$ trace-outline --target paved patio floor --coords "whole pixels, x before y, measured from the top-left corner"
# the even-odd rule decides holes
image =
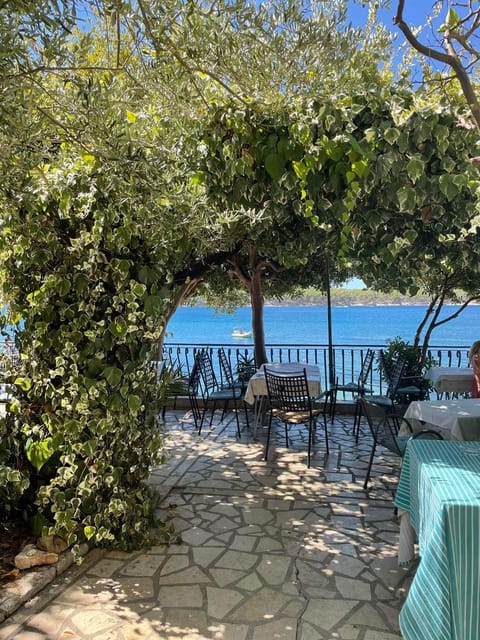
[[[231,414],[221,423],[219,413],[213,424],[198,436],[184,412],[167,412],[166,443],[170,454],[168,463],[152,471],[151,482],[160,493],[159,516],[164,518],[170,507],[175,509],[173,521],[183,540],[182,545],[160,546],[132,553],[92,550],[81,565],[68,570],[0,625],[1,640],[157,640],[390,640],[399,639],[398,615],[415,570],[397,567],[398,525],[391,500],[398,475],[398,460],[383,450],[374,468],[368,493],[363,491],[362,484],[370,450],[370,439],[364,431],[357,446],[351,436],[352,419],[343,417],[329,425],[330,455],[326,457],[321,429],[310,469],[306,467],[305,430],[292,431],[290,448],[285,448],[283,429],[279,427],[271,446],[268,463],[263,460],[264,431],[260,430],[255,441],[244,425],[241,440],[236,439],[235,417]]]

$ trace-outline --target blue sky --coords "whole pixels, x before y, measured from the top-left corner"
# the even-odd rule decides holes
[[[433,1],[426,2],[426,0],[405,0],[405,5],[403,15],[405,22],[410,26],[419,27],[425,25],[428,16],[431,16]],[[396,35],[396,42],[397,48],[406,42],[404,36],[398,28],[394,25],[393,20],[397,10],[397,0],[391,0],[390,4],[391,8],[379,10],[379,18],[384,25]],[[363,7],[353,0],[349,0],[349,8],[348,12],[349,18],[354,25],[364,23],[368,11],[368,7]],[[419,35],[419,39],[425,44],[429,44],[435,47],[435,42],[429,38],[431,32],[428,27]],[[439,26],[444,21],[446,13],[445,5],[433,24]]]
[[[404,18],[407,24],[419,26],[425,24],[427,16],[431,14],[431,7],[434,2],[427,2],[424,0],[406,0],[404,10]],[[391,0],[391,8],[387,10],[383,9],[379,11],[379,16],[383,23],[394,32],[398,32],[403,38],[398,29],[393,23],[393,19],[397,8],[397,0]],[[367,8],[361,6],[352,0],[349,0],[349,15],[353,23],[360,23],[364,21],[364,17],[367,12]],[[445,14],[444,10],[441,16]]]
[[[343,283],[342,288],[349,289],[361,289],[365,288],[365,285],[363,281],[357,278],[353,278],[347,281],[348,282]]]

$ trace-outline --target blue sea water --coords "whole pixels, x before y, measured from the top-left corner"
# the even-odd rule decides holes
[[[416,328],[423,318],[426,306],[351,306],[351,307],[332,307],[332,325],[333,343],[337,345],[384,345],[387,340],[398,336],[412,344]],[[168,325],[166,343],[199,344],[228,344],[239,345],[252,343],[252,338],[236,339],[230,335],[236,326],[251,329],[251,311],[249,307],[241,308],[232,314],[220,313],[206,307],[180,307]],[[322,306],[266,306],[264,312],[266,345],[284,344],[295,345],[324,345],[328,343],[327,307]],[[431,335],[430,346],[469,346],[475,340],[480,339],[480,306],[469,306],[456,318],[435,329]],[[446,306],[442,313],[442,318],[455,312],[458,307]]]

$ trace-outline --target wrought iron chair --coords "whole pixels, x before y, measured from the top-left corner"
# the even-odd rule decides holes
[[[207,406],[206,398],[202,386],[201,372],[199,362],[199,353],[197,353],[195,357],[194,363],[189,376],[187,387],[192,416],[195,422],[195,426],[200,434],[203,423]]]
[[[218,356],[222,381],[222,389],[229,389],[233,396],[233,401],[237,417],[237,425],[238,423],[238,418],[237,411],[238,413],[237,400],[242,400],[245,413],[246,425],[249,429],[249,422],[247,405],[243,399],[243,397],[246,387],[245,381],[239,380],[235,380],[229,359],[224,349],[225,348],[218,348]]]
[[[395,365],[389,381],[385,394],[381,395],[369,395],[368,400],[370,403],[382,408],[387,415],[389,414],[395,416],[395,402],[397,395],[397,391],[405,369],[406,363],[404,359],[399,359]],[[358,417],[356,424],[356,433],[355,430],[355,422],[354,425],[354,431],[357,444],[359,439],[361,416],[362,418],[364,403],[360,402],[357,415]]]
[[[230,360],[228,355],[224,348],[220,347],[218,350],[218,359],[220,368],[221,378],[221,387],[234,387],[244,392],[246,387],[246,383],[244,381],[234,378]]]
[[[356,399],[353,432],[355,435],[358,418],[358,414],[360,410],[360,399],[367,394],[373,393],[373,389],[368,386],[368,377],[371,371],[375,353],[374,349],[367,349],[357,381],[343,384],[338,384],[338,378],[336,383],[330,390],[330,402],[329,415],[332,422],[335,420],[337,396],[338,392],[351,393],[353,398]]]
[[[221,419],[222,421],[231,401],[234,406],[238,437],[241,437],[237,401],[242,400],[243,392],[239,389],[232,386],[222,387],[219,383],[215,374],[210,356],[206,350],[199,351],[198,364],[202,380],[202,387],[204,395],[205,412],[211,402],[212,407],[210,422],[210,426],[212,425],[215,412],[218,403],[222,403],[223,407],[222,412]],[[199,429],[200,434],[203,421]]]
[[[378,406],[371,402],[371,399],[363,397],[360,401],[362,405],[362,413],[366,417],[372,438],[372,446],[366,475],[363,486],[365,490],[367,489],[373,463],[378,444],[402,458],[409,440],[418,438],[443,439],[442,435],[435,431],[427,429],[420,431],[414,433],[408,419],[390,413],[382,416],[376,423],[372,413],[373,409]]]
[[[326,450],[328,455],[329,451],[326,412],[326,401],[319,407],[310,396],[306,369],[297,373],[280,374],[264,368],[270,412],[265,450],[265,460],[267,460],[271,433],[272,422],[274,418],[283,422],[285,426],[286,445],[288,448],[288,426],[294,424],[308,424],[308,443],[307,466],[310,467],[311,457],[311,451],[316,429],[316,419],[323,414]]]
[[[414,400],[423,400],[427,394],[426,388],[421,386],[421,378],[418,376],[406,376],[404,371],[397,390],[397,396],[403,399],[407,402]],[[388,361],[382,348],[379,353],[379,361],[387,382],[389,382],[394,372],[394,368]]]

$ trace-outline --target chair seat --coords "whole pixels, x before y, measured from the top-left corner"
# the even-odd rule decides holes
[[[385,407],[391,407],[393,404],[392,400],[386,396],[382,396],[372,395],[367,399],[373,404]]]
[[[241,399],[243,394],[240,388],[232,390],[231,387],[227,389],[217,389],[219,390],[209,392],[208,397],[212,400],[226,400],[234,398]]]
[[[400,387],[398,388],[397,393],[401,395],[414,394],[418,394],[422,392],[422,391],[419,387],[414,385],[409,385],[411,386]]]
[[[297,424],[310,421],[311,415],[314,419],[323,413],[323,409],[312,409],[312,412],[308,411],[288,411],[272,408],[272,414],[273,416],[282,420]]]
[[[352,383],[348,383],[340,385],[335,385],[335,391],[343,392],[358,393],[363,394],[361,393],[369,394],[373,393],[373,388],[362,387],[357,384],[353,382]]]

